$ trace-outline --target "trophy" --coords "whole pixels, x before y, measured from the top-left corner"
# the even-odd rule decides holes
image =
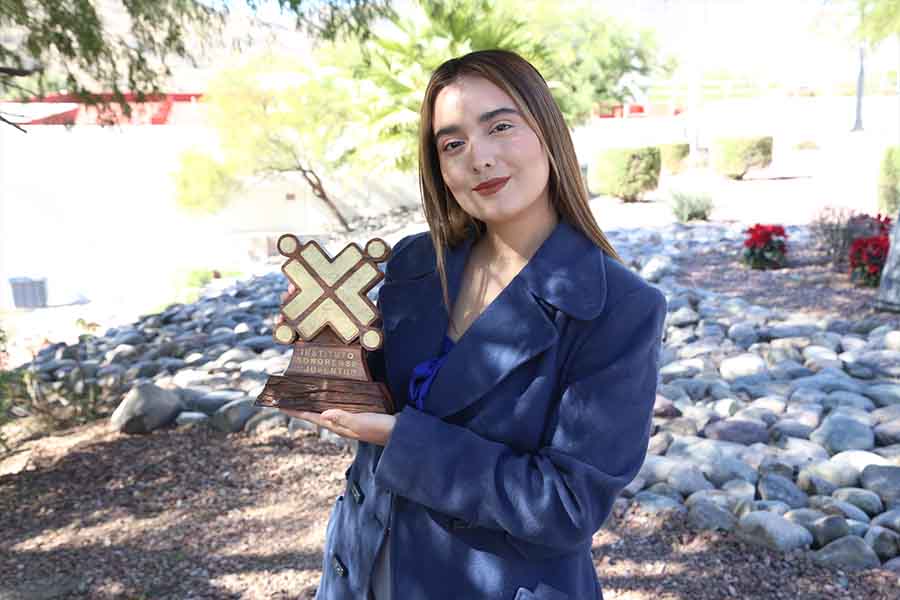
[[[273,329],[276,342],[294,346],[289,365],[282,375],[271,375],[254,405],[314,412],[337,408],[352,412],[373,412],[393,414],[395,409],[387,385],[372,380],[364,353],[379,349],[383,342],[378,309],[367,297],[367,292],[384,277],[376,264],[387,260],[391,249],[380,237],[369,240],[363,249],[351,242],[332,260],[314,239],[302,245],[295,235],[287,234],[278,237],[277,248],[287,259],[281,269],[295,287],[296,291],[284,300],[280,311],[284,320]]]

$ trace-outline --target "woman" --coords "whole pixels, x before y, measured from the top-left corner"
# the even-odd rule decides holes
[[[432,76],[421,108],[420,180],[429,232],[406,236],[395,245],[378,298],[385,331],[384,349],[369,356],[373,372],[388,385],[401,410],[394,415],[337,411],[292,413],[361,443],[346,476],[346,493],[336,501],[327,528],[320,599],[433,600],[445,599],[552,600],[603,598],[591,556],[591,537],[603,524],[619,491],[634,478],[646,454],[658,375],[658,357],[666,308],[665,296],[624,266],[593,218],[567,126],[542,77],[528,62],[508,51],[481,51],[447,61]]]

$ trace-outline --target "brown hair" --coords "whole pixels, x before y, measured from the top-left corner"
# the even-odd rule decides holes
[[[588,204],[589,198],[566,122],[544,79],[534,66],[514,52],[502,50],[482,50],[448,60],[438,67],[430,78],[420,110],[419,155],[419,174],[423,208],[435,249],[437,267],[442,285],[445,304],[450,312],[444,256],[444,246],[455,246],[467,237],[470,227],[478,237],[486,231],[485,223],[468,215],[458,204],[443,181],[433,130],[434,106],[438,93],[463,76],[477,76],[488,80],[510,96],[548,154],[550,170],[548,188],[550,202],[560,217],[583,233],[613,259],[623,262],[596,222]]]

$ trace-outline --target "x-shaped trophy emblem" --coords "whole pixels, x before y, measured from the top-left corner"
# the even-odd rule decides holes
[[[288,259],[281,269],[297,290],[285,300],[281,310],[284,320],[275,328],[274,337],[278,342],[293,345],[294,349],[290,364],[284,374],[271,376],[257,400],[258,405],[271,406],[320,412],[333,407],[360,412],[393,412],[393,405],[386,384],[373,381],[363,352],[378,350],[383,344],[383,332],[376,326],[380,318],[377,308],[368,298],[367,292],[382,279],[383,275],[376,265],[387,260],[390,254],[390,247],[380,238],[369,240],[363,249],[351,242],[332,260],[314,239],[302,245],[294,235],[286,234],[278,239],[278,251]]]
[[[384,277],[375,264],[387,260],[389,249],[386,243],[377,238],[369,241],[364,252],[354,243],[349,244],[333,260],[329,259],[317,242],[313,240],[301,247],[296,237],[288,234],[281,237],[278,243],[279,251],[289,259],[281,269],[298,290],[287,301],[282,310],[286,321],[275,330],[275,337],[280,343],[292,344],[298,336],[305,341],[311,341],[327,326],[347,345],[359,337],[361,345],[369,351],[379,349],[383,340],[381,331],[370,326],[378,317],[377,310],[365,294]]]

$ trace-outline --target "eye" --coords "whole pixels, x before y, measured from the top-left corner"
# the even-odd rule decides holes
[[[513,125],[509,123],[504,122],[500,123],[499,123],[492,128],[491,132],[497,131],[501,131],[501,132],[509,129],[513,127]]]
[[[447,142],[442,148],[443,151],[451,151],[455,149],[460,146],[455,145],[457,144],[461,145],[462,143],[461,141],[455,140],[453,141]]]

